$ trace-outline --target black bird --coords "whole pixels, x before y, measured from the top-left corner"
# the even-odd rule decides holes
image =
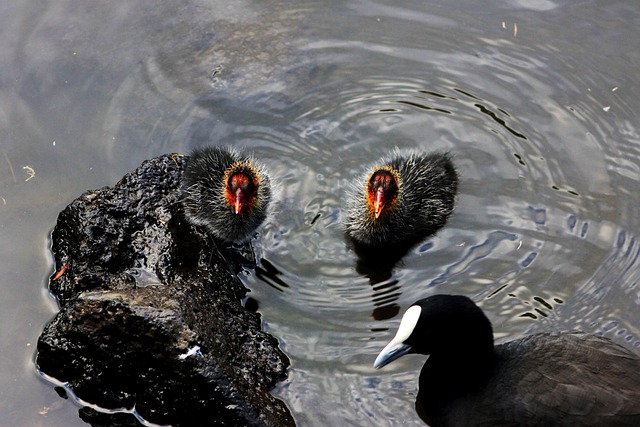
[[[208,147],[194,150],[188,159],[183,176],[183,203],[186,217],[192,224],[205,226],[211,235],[228,242],[241,242],[249,239],[266,218],[272,195],[270,179],[262,166],[233,149],[225,147]]]
[[[640,426],[640,356],[605,338],[578,332],[541,333],[494,346],[491,323],[480,308],[466,296],[436,295],[418,301],[409,308],[404,315],[395,338],[385,347],[374,362],[374,368],[380,368],[408,352],[430,355],[421,371],[416,406],[423,410],[423,418],[432,426]]]
[[[443,227],[453,210],[458,183],[458,175],[448,153],[437,153],[403,152],[396,150],[390,157],[382,159],[365,173],[357,182],[347,197],[347,215],[344,226],[346,234],[357,245],[367,248],[410,246],[434,234]]]

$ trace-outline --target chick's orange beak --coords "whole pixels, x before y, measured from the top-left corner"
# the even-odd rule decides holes
[[[234,208],[235,214],[240,214],[241,210],[245,203],[245,195],[242,189],[243,188],[237,188],[235,192],[234,199],[235,199]]]
[[[385,197],[384,190],[382,186],[379,186],[376,190],[373,203],[374,213],[376,219],[379,217],[384,207],[385,203]]]

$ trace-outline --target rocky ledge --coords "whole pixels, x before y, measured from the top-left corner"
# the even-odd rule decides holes
[[[60,311],[45,328],[38,342],[37,366],[42,373],[61,383],[82,402],[92,405],[80,409],[80,417],[94,426],[155,424],[179,426],[292,426],[294,422],[285,404],[268,393],[269,389],[285,377],[289,361],[279,349],[277,340],[261,330],[260,315],[244,308],[241,303],[247,291],[231,269],[224,252],[203,231],[192,226],[185,220],[179,199],[184,157],[173,153],[147,161],[114,186],[87,192],[74,201],[60,213],[52,238],[57,273],[50,278],[50,290],[59,299]]]

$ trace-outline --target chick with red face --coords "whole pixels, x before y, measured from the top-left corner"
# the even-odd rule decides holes
[[[272,196],[271,181],[263,166],[233,149],[226,147],[208,147],[194,150],[189,157],[183,175],[183,196],[182,200],[186,217],[192,224],[205,227],[212,236],[227,242],[241,242],[250,239],[267,217]]]
[[[453,210],[458,183],[458,175],[448,153],[437,153],[403,152],[396,150],[391,156],[382,159],[369,169],[355,184],[347,196],[347,213],[344,225],[346,235],[356,244],[372,248],[413,245],[434,234],[445,225]]]

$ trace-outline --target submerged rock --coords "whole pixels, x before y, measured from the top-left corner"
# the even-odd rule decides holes
[[[268,390],[285,377],[289,361],[279,349],[277,340],[261,330],[260,315],[247,310],[240,304],[247,291],[230,269],[228,263],[204,231],[193,227],[185,220],[179,198],[183,159],[181,155],[166,155],[145,162],[115,185],[83,194],[60,213],[53,235],[53,249],[58,273],[51,278],[50,289],[60,302],[60,311],[45,328],[38,342],[37,366],[43,374],[63,383],[80,400],[105,410],[100,412],[88,407],[80,410],[80,417],[92,425],[136,425],[140,421],[178,426],[216,425],[288,426],[295,424],[285,404],[269,394]]]

